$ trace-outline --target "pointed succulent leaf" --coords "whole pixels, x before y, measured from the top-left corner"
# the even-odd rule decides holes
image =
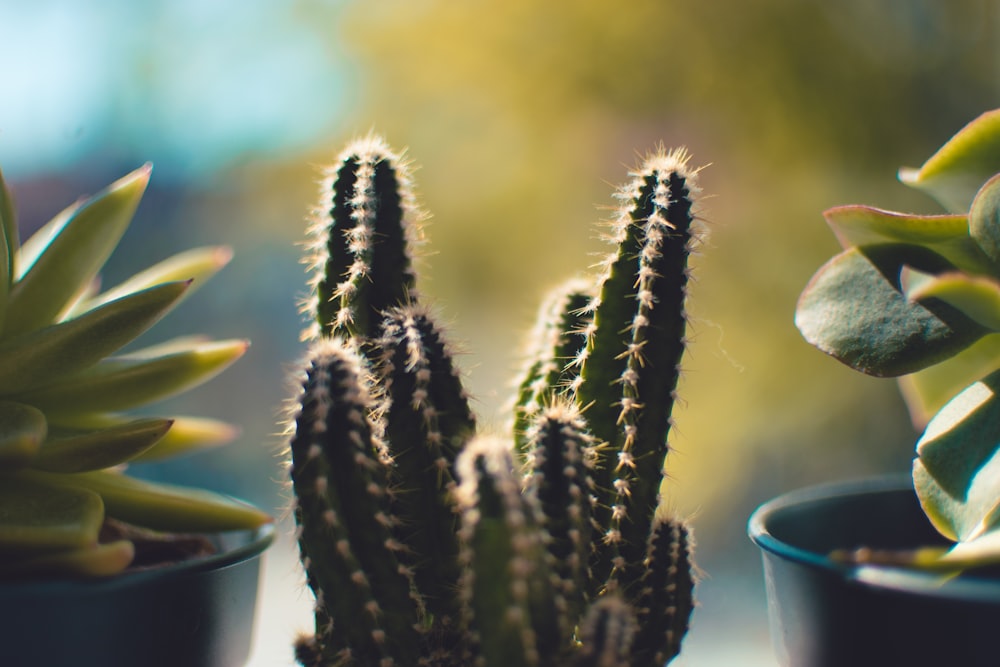
[[[0,230],[2,237],[2,254],[0,254],[0,269],[3,269],[0,278],[6,286],[5,293],[14,281],[16,274],[16,269],[15,265],[17,252],[20,245],[17,222],[13,198],[8,188],[5,179],[0,171]]]
[[[106,359],[81,372],[36,390],[20,394],[20,398],[52,413],[107,412],[127,409],[172,396],[206,382],[220,373],[244,354],[249,344],[245,341],[233,340],[203,343],[199,342],[187,349],[176,350],[162,356],[150,356],[140,350],[135,356],[127,355]]]
[[[1000,263],[1000,173],[986,182],[978,192],[972,204],[969,216],[969,227],[970,235],[990,259],[994,262]]]
[[[101,497],[93,491],[50,483],[46,481],[27,477],[28,472],[0,478],[0,507],[4,508],[0,516],[0,552],[7,556],[50,552],[90,547],[97,543],[99,530],[104,518],[104,507]]]
[[[950,305],[984,328],[994,332],[1000,331],[1000,283],[991,278],[970,275],[958,272],[943,273],[935,276],[913,271],[910,277],[919,280],[907,280],[905,276],[902,282],[906,286],[905,293],[908,298],[919,303],[925,303],[935,299]]]
[[[131,341],[162,317],[189,286],[185,283],[170,283],[143,291],[107,304],[75,319],[31,332],[0,342],[0,396],[9,396],[49,384],[60,378],[87,368]]]
[[[930,520],[943,535],[957,541],[971,541],[996,526],[1000,517],[1000,428],[1000,398],[996,395],[1000,387],[1000,372],[994,372],[957,395],[932,419],[917,444],[917,458],[914,463],[914,484],[921,503]]]
[[[43,225],[21,244],[15,258],[15,279],[20,280],[30,270],[41,255],[61,232],[66,225],[88,201],[88,197],[81,197],[76,202],[65,208]]]
[[[14,336],[53,324],[82,286],[88,284],[96,275],[117,245],[122,235],[130,223],[148,183],[151,167],[146,165],[117,181],[84,204],[66,224],[11,291],[8,306],[8,316],[5,332],[6,336]]]
[[[81,311],[89,310],[132,293],[146,289],[166,282],[191,281],[191,287],[182,298],[187,298],[230,262],[233,255],[231,248],[223,246],[215,246],[192,249],[177,254],[131,277],[122,283],[82,303],[80,307]]]
[[[991,271],[991,261],[970,235],[968,215],[921,215],[900,213],[861,205],[848,205],[833,208],[824,212],[824,216],[844,249],[856,246],[865,246],[883,243],[900,243],[923,246],[939,254],[957,267],[974,272]]]
[[[149,418],[135,420],[120,426],[62,437],[51,438],[45,441],[31,464],[33,468],[50,472],[71,473],[99,470],[119,465],[131,460],[157,443],[171,428],[172,420],[166,419]]]
[[[927,559],[926,567],[941,568],[947,568],[958,571],[990,565],[1000,564],[1000,527],[995,525],[973,540],[955,543],[951,549],[933,559]]]
[[[952,268],[939,256],[919,246],[887,244],[852,248],[837,255],[819,270],[800,296],[795,315],[796,326],[809,343],[855,369],[875,376],[896,376],[917,371],[952,356],[986,334],[987,330],[952,307],[940,302],[916,303],[906,298],[901,283],[903,266],[911,266],[924,273],[938,273]]]
[[[902,168],[899,172],[899,179],[904,183],[929,193],[949,211],[957,213],[968,211],[971,203],[980,186],[1000,170],[1000,110],[994,110],[982,114],[964,127],[950,139],[918,169]]]
[[[51,553],[37,554],[9,561],[0,561],[0,579],[6,579],[50,576],[107,577],[122,573],[132,562],[135,555],[135,548],[132,542],[124,540],[103,544],[97,544],[87,547]]]
[[[47,422],[44,414],[33,406],[9,401],[0,401],[0,470],[8,471],[27,465],[36,455],[47,434]]]
[[[213,532],[254,529],[271,522],[271,517],[250,505],[218,493],[137,479],[111,471],[99,471],[71,474],[57,474],[24,470],[22,476],[61,488],[90,490],[103,498],[108,516],[149,529],[171,532]]]
[[[945,361],[912,374],[899,377],[900,388],[913,422],[918,430],[922,430],[933,416],[954,396],[980,378],[987,372],[1000,368],[1000,334],[990,334]]]

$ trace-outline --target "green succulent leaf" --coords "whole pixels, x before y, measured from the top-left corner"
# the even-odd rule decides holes
[[[11,401],[0,401],[0,469],[8,471],[27,465],[36,455],[47,434],[47,422],[44,414],[35,407]]]
[[[0,477],[0,551],[4,557],[93,547],[97,543],[99,530],[104,518],[104,506],[100,495],[90,490],[49,483],[42,479],[29,478],[29,470],[16,475]]]
[[[975,276],[957,272],[946,273],[935,276],[914,271],[904,273],[903,283],[907,285],[905,292],[908,298],[920,304],[936,299],[949,304],[983,327],[994,332],[1000,331],[1000,283],[991,278]]]
[[[66,225],[89,199],[82,197],[75,202],[61,211],[32,234],[17,250],[15,257],[15,281],[21,279],[30,270],[41,255],[61,232]]]
[[[122,573],[134,560],[135,548],[134,544],[126,539],[104,544],[96,544],[90,547],[30,556],[10,561],[0,561],[0,578],[6,579],[48,575],[91,577],[105,577]]]
[[[103,499],[108,516],[142,527],[169,532],[213,532],[254,529],[272,521],[271,517],[257,508],[224,495],[208,491],[140,480],[112,471],[96,471],[69,475],[26,471],[22,475],[67,488],[84,489],[96,493]]]
[[[134,420],[125,424],[105,429],[50,439],[44,443],[32,463],[32,467],[50,472],[69,473],[84,472],[112,467],[131,460],[152,447],[169,431],[173,422],[169,419],[148,418]]]
[[[990,334],[943,362],[906,376],[899,378],[900,388],[915,426],[922,430],[928,422],[948,401],[962,390],[983,376],[985,372],[1000,368],[1000,334]]]
[[[193,249],[179,253],[136,274],[120,284],[80,304],[79,310],[83,312],[128,295],[166,282],[191,281],[191,288],[185,293],[184,299],[192,294],[220,270],[229,263],[233,254],[230,248],[222,246],[213,246]]]
[[[913,372],[947,359],[985,335],[987,330],[951,306],[937,300],[924,303],[913,302],[905,295],[901,282],[902,269],[907,266],[932,274],[953,268],[938,255],[922,247],[903,244],[882,244],[848,249],[836,256],[820,269],[804,290],[797,305],[795,322],[805,339],[819,349],[857,370],[876,376],[897,376]]]
[[[969,228],[971,236],[982,250],[995,262],[1000,263],[1000,173],[987,181],[978,192],[972,203],[969,215]]]
[[[904,168],[899,170],[899,178],[903,183],[927,192],[937,200],[949,211],[959,213],[967,211],[981,185],[1000,170],[1000,110],[994,110],[982,114],[963,128],[948,141],[918,169]]]
[[[957,267],[974,272],[991,271],[991,262],[970,235],[968,217],[964,215],[920,215],[900,213],[861,205],[848,205],[832,208],[824,212],[825,219],[844,248],[885,243],[900,243],[923,246],[939,254]]]
[[[217,447],[230,442],[236,438],[240,430],[231,424],[222,421],[200,417],[182,416],[170,416],[173,425],[155,445],[132,458],[132,463],[160,461]],[[123,427],[135,419],[131,416],[119,414],[83,413],[74,415],[51,415],[49,421],[50,428],[58,435],[88,430],[109,429]]]
[[[4,281],[7,291],[13,282],[16,274],[15,259],[19,244],[18,228],[13,198],[0,171],[0,229],[3,246],[0,253],[0,280]]]
[[[917,457],[913,473],[916,492],[929,519],[942,534],[956,541],[966,542],[974,540],[996,526],[1000,517],[1000,404],[997,393],[1000,388],[1000,372],[995,372],[967,388],[946,404],[930,422],[917,444]]]
[[[9,300],[5,335],[14,336],[52,324],[79,293],[81,287],[90,283],[111,254],[130,223],[148,183],[152,167],[148,164],[115,182],[81,206],[49,244],[26,273],[12,288]]]
[[[242,356],[250,345],[245,340],[197,342],[189,348],[173,349],[159,357],[144,351],[103,360],[82,372],[37,390],[21,394],[21,398],[51,413],[100,412],[123,410],[166,398],[201,384],[214,377]]]
[[[31,332],[0,342],[0,396],[13,396],[53,382],[64,376],[77,372],[92,365],[137,337],[159,319],[187,289],[188,283],[170,283],[143,291],[107,304],[72,320]]]

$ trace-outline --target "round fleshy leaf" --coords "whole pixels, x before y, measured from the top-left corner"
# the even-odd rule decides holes
[[[819,349],[859,371],[875,376],[897,376],[913,372],[940,362],[967,347],[987,333],[986,329],[947,304],[940,302],[916,303],[907,298],[900,283],[903,266],[911,266],[925,273],[937,273],[953,268],[938,255],[917,245],[885,244],[851,248],[836,256],[820,269],[804,290],[797,305],[795,322],[805,339]]]
[[[104,518],[104,507],[100,495],[90,490],[48,483],[44,480],[25,477],[25,472],[0,478],[0,558],[8,558],[21,554],[49,552],[90,547],[97,543],[99,530]]]
[[[993,268],[989,259],[970,236],[968,216],[962,215],[925,215],[907,214],[859,205],[849,205],[832,208],[824,212],[824,217],[841,244],[845,248],[883,243],[903,243],[925,247],[939,254],[957,267],[974,272],[989,272]]]
[[[899,385],[914,425],[918,430],[922,430],[933,416],[954,396],[987,373],[1000,368],[1000,334],[989,334],[944,362],[899,378]]]
[[[983,327],[994,332],[1000,332],[1000,283],[991,278],[952,272],[934,276],[912,272],[911,277],[919,276],[920,280],[911,280],[905,291],[907,297],[916,302],[923,303],[936,299],[952,306]],[[908,282],[904,277],[903,284]]]
[[[996,372],[971,385],[946,404],[930,422],[917,444],[917,457],[913,473],[916,492],[929,519],[942,534],[956,541],[969,541],[977,538],[997,524],[1000,499],[1000,400],[997,395],[1000,384],[1000,373]]]
[[[33,406],[7,401],[0,401],[0,470],[8,471],[27,465],[36,455],[47,434],[47,423],[44,414]]]
[[[1000,173],[985,183],[978,192],[972,204],[969,216],[969,228],[971,236],[982,250],[995,262],[1000,262]]]
[[[977,192],[986,181],[1000,171],[1000,109],[984,113],[965,126],[948,141],[918,169],[904,168],[899,170],[899,179],[904,183],[927,192],[951,212],[960,213],[968,211]]]

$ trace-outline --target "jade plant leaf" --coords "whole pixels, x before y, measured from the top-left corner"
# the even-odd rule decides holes
[[[819,349],[857,370],[876,376],[897,376],[913,372],[940,362],[968,346],[986,334],[987,330],[948,304],[935,300],[925,303],[912,302],[905,294],[901,282],[902,268],[909,266],[926,273],[938,273],[954,268],[938,255],[922,247],[904,244],[882,244],[848,249],[836,256],[820,269],[804,290],[797,305],[795,322],[805,339]]]
[[[922,430],[935,413],[939,411],[951,398],[993,369],[1000,368],[1000,334],[989,334],[946,361],[909,375],[898,378],[900,388],[913,422],[918,429]]]
[[[902,281],[906,296],[913,301],[923,303],[936,299],[952,306],[983,327],[993,332],[1000,332],[1000,284],[995,279],[983,276],[972,276],[966,273],[950,272],[937,275],[931,275],[912,270],[904,273]]]
[[[946,404],[930,422],[917,444],[917,458],[914,463],[914,485],[926,515],[942,534],[956,541],[967,542],[974,540],[996,526],[1000,517],[1000,406],[1000,372],[995,372],[965,389]]]
[[[907,214],[859,205],[847,205],[832,208],[824,212],[824,217],[843,248],[884,243],[903,243],[922,246],[935,251],[957,267],[975,272],[991,271],[991,262],[970,235],[968,217],[964,215],[925,215]]]
[[[0,401],[0,469],[13,470],[26,465],[35,457],[47,433],[47,422],[44,414],[35,407],[11,401]]]
[[[956,213],[967,212],[980,186],[995,174],[1000,173],[1000,110],[993,110],[982,114],[964,127],[947,142],[918,169],[904,168],[899,170],[899,178],[903,183],[927,192],[942,204],[946,210]]]
[[[969,230],[971,236],[982,250],[995,262],[1000,262],[1000,173],[985,183],[978,192],[972,204],[969,215]]]
[[[6,555],[39,553],[91,547],[97,543],[99,530],[104,518],[104,507],[101,497],[88,489],[51,484],[39,479],[28,479],[22,474],[0,478],[0,507],[4,508],[0,516],[0,550]]]
[[[117,181],[81,206],[12,289],[9,298],[5,335],[17,335],[52,324],[78,293],[78,286],[90,283],[112,253],[131,221],[148,183],[152,166],[146,165]]]

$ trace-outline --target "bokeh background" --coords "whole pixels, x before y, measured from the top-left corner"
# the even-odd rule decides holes
[[[813,271],[837,249],[820,211],[847,202],[933,213],[933,202],[895,182],[897,166],[918,166],[945,139],[980,112],[1000,105],[1000,6],[989,0],[776,0],[532,2],[528,0],[290,0],[281,3],[243,0],[0,1],[0,165],[16,196],[24,235],[80,195],[93,192],[147,160],[155,163],[153,182],[131,231],[107,269],[109,283],[187,246],[223,243],[236,250],[234,263],[161,325],[160,337],[189,332],[253,339],[250,354],[226,374],[170,407],[241,423],[243,437],[224,450],[134,472],[151,477],[212,486],[285,514],[287,504],[279,422],[290,373],[302,351],[298,306],[306,279],[298,256],[321,168],[349,138],[376,129],[416,161],[419,199],[433,215],[420,279],[463,352],[460,359],[483,420],[502,429],[507,390],[518,364],[518,347],[545,289],[593,263],[613,191],[642,154],[660,144],[688,147],[703,170],[703,216],[710,235],[695,263],[692,333],[670,467],[670,503],[695,521],[703,577],[694,624],[679,666],[772,665],[758,553],[745,537],[745,519],[757,504],[782,491],[819,481],[909,469],[914,433],[894,384],[858,376],[803,344],[791,322],[796,296]],[[289,642],[309,624],[310,597],[303,586],[287,519],[268,559],[253,666],[291,665]]]

